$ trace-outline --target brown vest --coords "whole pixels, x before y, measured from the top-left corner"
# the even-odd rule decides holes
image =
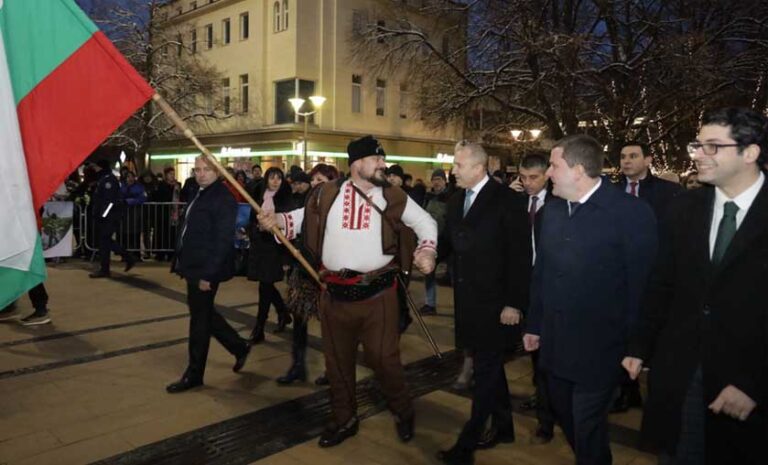
[[[414,231],[400,221],[408,199],[407,195],[401,188],[392,186],[383,188],[383,195],[387,203],[384,213],[387,218],[382,220],[382,252],[387,255],[394,255],[396,263],[400,266],[401,270],[410,273],[412,265],[414,251],[417,245],[417,239]],[[305,208],[304,222],[302,226],[302,236],[305,249],[309,254],[313,263],[320,264],[328,215],[332,205],[339,194],[344,180],[322,183],[311,191],[306,201]],[[375,210],[372,214],[378,214]]]

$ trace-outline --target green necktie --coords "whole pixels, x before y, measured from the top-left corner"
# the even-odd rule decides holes
[[[720,263],[725,253],[737,230],[736,216],[739,208],[733,201],[729,201],[724,204],[724,214],[719,224],[714,249],[712,256],[712,262],[716,265]]]

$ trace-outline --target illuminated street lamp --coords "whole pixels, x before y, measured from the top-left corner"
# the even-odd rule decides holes
[[[291,98],[289,101],[295,111],[296,115],[304,117],[304,138],[302,146],[303,146],[303,166],[305,170],[308,168],[308,118],[316,113],[321,107],[326,100],[326,98],[318,95],[308,97],[315,109],[311,111],[305,112],[300,111],[306,101],[302,98]]]

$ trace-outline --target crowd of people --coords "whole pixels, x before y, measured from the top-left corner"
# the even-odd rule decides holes
[[[137,259],[112,238],[116,233],[144,243],[168,241],[158,260],[172,260],[172,269],[186,279],[190,317],[189,362],[181,378],[166,387],[171,394],[202,386],[211,335],[234,356],[233,371],[243,370],[252,347],[264,341],[269,310],[277,310],[276,333],[293,325],[292,364],[276,381],[281,385],[306,381],[307,322],[313,317],[320,320],[326,369],[315,382],[330,385],[332,420],[319,439],[320,447],[332,447],[357,434],[359,427],[355,394],[357,347],[361,345],[394,417],[397,436],[406,443],[414,436],[416,417],[400,359],[399,338],[410,320],[404,298],[413,267],[424,275],[425,300],[419,311],[424,317],[438,313],[436,265],[444,262],[453,297],[456,347],[465,357],[453,388],[473,390],[472,412],[452,448],[437,453],[438,460],[451,465],[473,464],[475,451],[515,441],[516,437],[504,365],[509,351],[521,345],[532,354],[535,394],[522,405],[536,411],[538,423],[531,440],[537,444],[550,443],[559,424],[580,465],[612,463],[607,414],[643,407],[642,438],[660,452],[660,464],[759,464],[767,460],[762,445],[768,436],[768,310],[760,298],[763,273],[768,271],[768,192],[764,172],[768,167],[768,118],[748,109],[728,108],[706,112],[697,138],[688,148],[697,170],[676,183],[653,174],[651,149],[640,141],[628,140],[620,149],[620,173],[605,177],[603,144],[588,135],[573,135],[556,142],[550,152],[536,151],[524,155],[514,176],[488,172],[488,156],[480,143],[458,141],[450,174],[436,168],[427,185],[395,165],[387,166],[385,149],[370,135],[349,143],[349,176],[321,163],[306,173],[298,167],[231,171],[232,179],[261,206],[260,214],[252,210],[247,229],[249,244],[244,275],[259,283],[256,321],[248,339],[240,336],[216,311],[213,303],[220,284],[236,275],[233,233],[241,190],[220,177],[204,156],[196,158],[193,175],[181,185],[170,167],[161,176],[124,171],[118,179],[105,161],[87,166],[83,183],[71,182],[72,198],[90,197],[89,209],[96,220],[101,261],[92,278],[110,277],[110,251],[123,254],[127,272]],[[167,211],[146,230],[119,230],[126,211],[147,201],[168,203]],[[278,235],[295,245],[319,274],[323,287],[289,255]],[[649,367],[647,400],[640,395],[639,373]],[[284,296],[275,284],[285,279],[289,286]]]

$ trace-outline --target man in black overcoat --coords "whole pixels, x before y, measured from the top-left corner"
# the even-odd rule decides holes
[[[443,237],[438,243],[443,256],[450,256],[454,291],[456,346],[461,349],[471,349],[474,357],[473,379],[475,384],[471,417],[464,426],[455,444],[451,449],[438,453],[438,458],[448,464],[472,464],[475,449],[492,447],[501,442],[512,442],[515,438],[508,388],[504,368],[504,353],[519,340],[518,325],[527,306],[532,253],[530,228],[523,198],[504,185],[491,180],[487,173],[488,157],[480,144],[463,141],[456,145],[453,172],[460,190],[448,200],[446,224]],[[483,432],[488,417],[492,418],[490,431]]]
[[[234,242],[237,211],[237,204],[230,192],[218,177],[217,172],[201,155],[195,161],[195,177],[200,188],[187,207],[187,212],[177,241],[172,270],[182,276],[187,282],[187,298],[190,314],[189,343],[189,363],[181,379],[168,385],[166,389],[170,393],[182,392],[203,384],[204,375],[211,336],[220,342],[236,359],[232,371],[239,372],[245,362],[250,349],[248,342],[238,334],[216,310],[214,302],[220,283],[232,279],[235,269],[234,259],[235,253]]]
[[[768,464],[768,305],[765,298],[766,276],[768,272],[768,186],[761,168],[768,159],[768,118],[756,112],[738,107],[705,112],[697,140],[689,145],[701,181],[710,185],[680,195],[673,200],[663,225],[659,256],[643,306],[643,317],[623,364],[632,377],[637,377],[644,364],[650,368],[648,380],[649,396],[646,402],[642,429],[643,437],[661,449],[661,463],[684,464]]]

